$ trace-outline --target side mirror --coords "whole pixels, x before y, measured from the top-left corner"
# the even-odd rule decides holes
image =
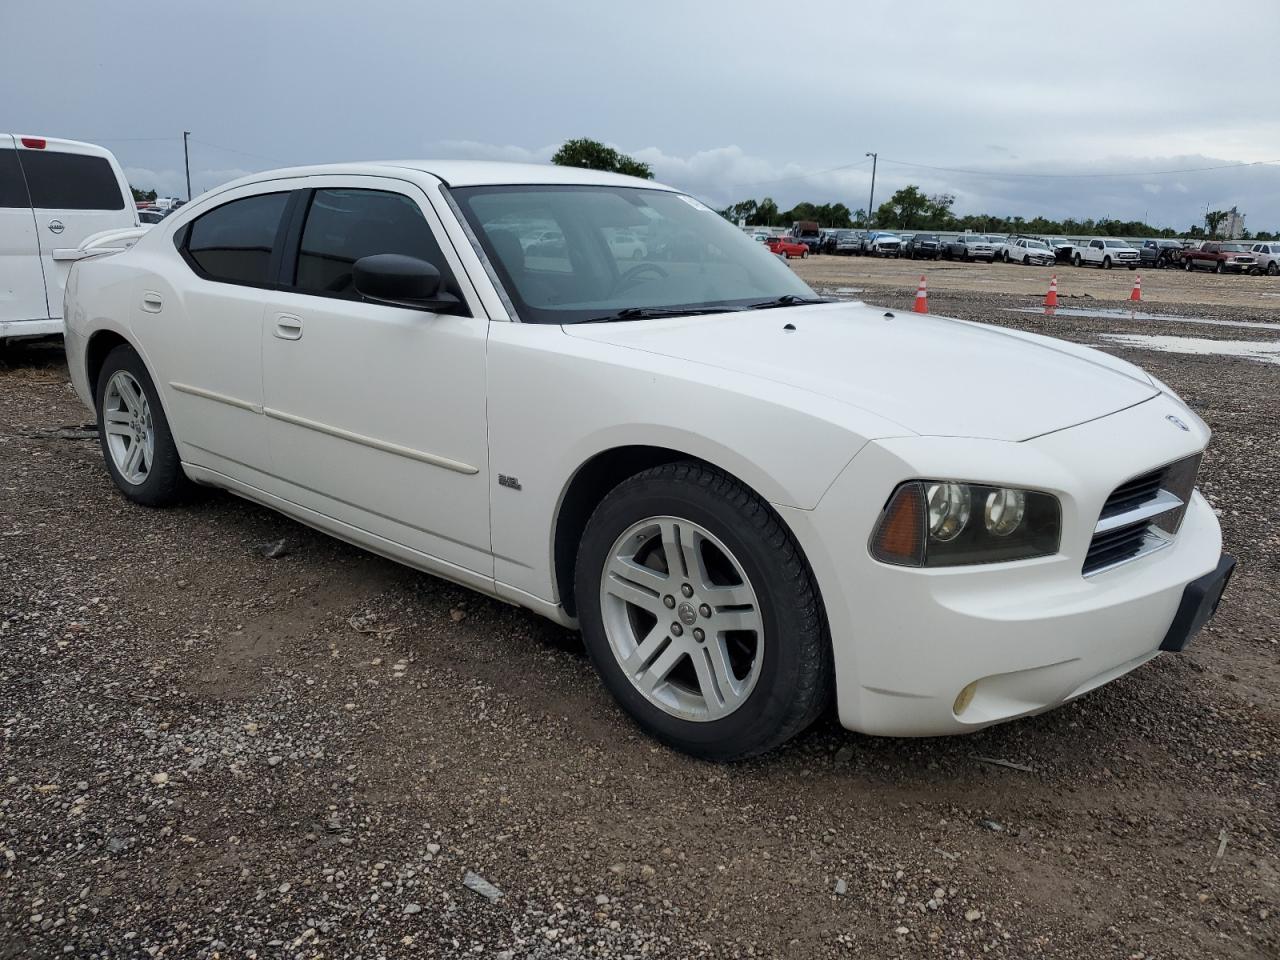
[[[451,311],[460,305],[459,298],[441,290],[441,275],[435,266],[423,260],[400,254],[379,254],[361,258],[355,262],[352,269],[353,285],[357,293],[366,300],[384,304],[437,312]]]

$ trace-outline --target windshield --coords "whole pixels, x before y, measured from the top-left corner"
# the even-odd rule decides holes
[[[788,266],[711,209],[688,196],[660,190],[610,186],[514,185],[455,188],[450,191],[480,242],[522,321],[558,324],[583,322],[630,309],[702,312],[738,308],[787,297],[813,299],[817,296]]]
[[[1025,245],[1031,249],[1047,250],[1048,248],[1044,242],[1036,240],[1028,240]]]
[[[1245,244],[1233,243],[1227,243],[1222,245],[1221,249],[1228,252],[1247,252],[1249,248]]]
[[[1106,240],[1104,243],[1106,247],[1115,248],[1129,246],[1126,242],[1119,240]]]

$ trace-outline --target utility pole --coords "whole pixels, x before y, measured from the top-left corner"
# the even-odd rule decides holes
[[[190,135],[190,131],[183,131],[184,151],[184,161],[186,173],[187,197],[189,203],[191,199],[191,185],[189,159],[189,154],[188,139]]]
[[[867,212],[867,226],[870,227],[874,210],[874,192],[877,162],[878,162],[878,153],[868,151],[865,155],[873,159],[873,168],[870,193]]]

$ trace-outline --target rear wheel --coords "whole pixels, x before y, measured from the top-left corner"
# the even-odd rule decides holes
[[[100,371],[96,388],[97,419],[100,443],[108,470],[117,487],[130,499],[141,504],[155,507],[173,504],[188,496],[195,488],[183,471],[177,449],[154,385],[139,355],[128,345],[119,345],[109,353]]]
[[[1267,266],[1267,276],[1277,276],[1280,272],[1280,266],[1274,261]]]
[[[589,520],[577,559],[575,582],[580,621],[589,654],[609,691],[644,729],[674,747],[707,759],[728,760],[768,751],[807,727],[825,709],[831,690],[830,644],[818,590],[800,549],[768,504],[733,478],[703,464],[687,461],[655,467],[624,481],[607,496]]]

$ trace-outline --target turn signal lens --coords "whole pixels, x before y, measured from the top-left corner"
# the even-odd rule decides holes
[[[872,555],[883,562],[901,565],[920,566],[924,560],[924,535],[925,505],[923,485],[919,483],[906,483],[897,489],[885,509],[873,539]]]

